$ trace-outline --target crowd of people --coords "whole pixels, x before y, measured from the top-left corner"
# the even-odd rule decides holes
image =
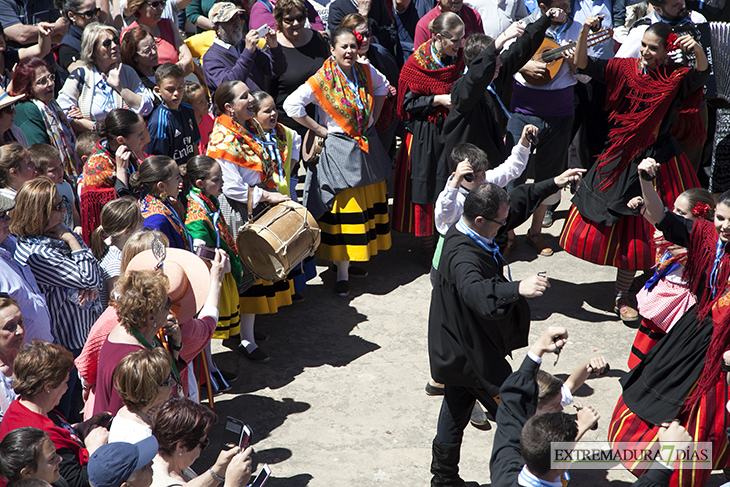
[[[446,0],[334,0],[328,5],[302,0],[237,2],[201,0],[18,0],[0,4],[0,352],[0,479],[9,486],[134,487],[192,485],[244,487],[251,477],[251,449],[232,445],[200,476],[189,469],[209,442],[215,394],[229,389],[237,375],[217,367],[210,350],[214,338],[252,362],[270,362],[260,345],[268,336],[255,330],[255,319],[303,300],[307,282],[317,274],[314,257],[303,258],[281,281],[264,280],[245,265],[250,251],[237,240],[245,222],[298,198],[322,231],[316,255],[336,277],[333,291],[342,298],[350,294],[350,277],[368,277],[362,263],[391,248],[392,230],[416,235],[433,288],[428,334],[431,375],[425,392],[444,396],[432,447],[431,486],[460,486],[459,453],[465,427],[497,425],[491,463],[492,485],[555,485],[567,472],[550,467],[545,451],[551,441],[577,441],[600,417],[589,405],[574,420],[561,411],[588,376],[609,369],[601,356],[588,360],[564,382],[538,369],[545,353],[559,353],[569,337],[564,327],[548,328],[514,374],[505,356],[529,344],[530,299],[548,293],[549,281],[542,273],[513,282],[506,258],[518,242],[513,229],[531,219],[524,241],[543,259],[555,252],[541,232],[554,223],[563,187],[575,194],[559,240],[562,248],[582,260],[617,268],[614,312],[626,322],[641,320],[609,431],[609,441],[712,441],[714,468],[730,467],[725,425],[730,365],[729,277],[730,192],[702,190],[699,167],[714,105],[702,95],[712,69],[705,48],[686,30],[708,20],[727,20],[726,8],[702,2],[691,12],[682,0],[651,0],[643,17],[626,14],[630,2]],[[705,485],[710,470],[627,468],[640,477],[636,485]],[[395,184],[391,210],[387,182],[393,172]]]

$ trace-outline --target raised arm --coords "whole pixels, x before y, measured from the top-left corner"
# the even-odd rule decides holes
[[[591,16],[586,19],[586,20],[581,29],[579,37],[576,43],[574,58],[574,63],[577,69],[585,69],[588,63],[587,46],[587,38],[591,30],[600,28],[601,24],[601,20],[599,17]]]

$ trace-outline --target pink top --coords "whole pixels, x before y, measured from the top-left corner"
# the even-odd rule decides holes
[[[155,37],[155,41],[158,51],[158,61],[160,65],[168,62],[171,63],[177,63],[179,59],[178,54],[178,50],[175,44],[175,38],[174,27],[170,19],[163,18],[157,23],[160,31],[160,37]],[[122,31],[122,37],[131,28],[140,27],[136,20]]]
[[[432,35],[428,27],[430,22],[440,15],[442,12],[438,5],[420,19],[416,26],[414,37],[414,49],[430,39]],[[465,38],[471,34],[476,33],[484,34],[483,24],[480,16],[478,12],[467,5],[463,5],[459,13],[460,16],[465,25]]]
[[[84,421],[92,417],[94,408],[97,374],[98,361],[100,352],[103,345],[112,329],[118,324],[118,318],[114,307],[108,306],[94,324],[90,331],[81,353],[74,362],[80,376],[86,385],[91,386],[85,405],[84,414]]]
[[[199,150],[199,154],[205,155],[207,151],[207,147],[209,140],[214,124],[214,118],[211,114],[207,114],[202,117],[203,118],[198,126],[201,139],[198,146]]]

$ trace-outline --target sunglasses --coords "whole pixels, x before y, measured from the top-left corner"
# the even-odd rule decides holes
[[[84,18],[88,20],[90,20],[93,18],[98,16],[102,9],[98,7],[93,9],[85,12],[73,12],[74,14]]]
[[[10,114],[13,113],[15,110],[15,105],[14,103],[0,109],[1,114],[2,113]]]
[[[104,48],[108,48],[111,47],[112,43],[113,43],[118,46],[119,44],[119,37],[115,37],[108,39],[104,40],[101,44]]]
[[[164,7],[164,3],[166,2],[159,0],[152,2],[146,2],[147,5],[154,9],[163,9]]]
[[[372,34],[371,30],[366,30],[368,31],[360,32],[358,33],[364,38],[369,38],[373,35]]]
[[[293,18],[283,18],[282,20],[284,24],[290,25],[294,24],[296,22],[300,23],[304,23],[307,17],[303,14]]]
[[[0,213],[0,220],[10,220],[10,210],[7,211],[1,212]],[[8,297],[2,295],[7,293],[0,293],[0,297]]]

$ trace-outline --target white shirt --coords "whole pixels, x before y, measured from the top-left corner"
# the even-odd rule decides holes
[[[313,103],[317,105],[318,113],[320,124],[326,127],[329,133],[346,133],[335,120],[326,113],[321,107],[308,83],[305,82],[290,95],[284,101],[283,107],[287,115],[292,118],[306,116],[306,106]],[[370,64],[365,64],[370,70],[372,82],[373,96],[385,96],[389,92],[387,78]],[[368,124],[368,128],[374,124],[372,112]]]
[[[467,0],[464,3],[478,12],[481,17],[484,29],[484,33],[494,39],[515,21],[527,16],[529,13],[525,5],[523,0]]]
[[[641,41],[645,32],[648,27],[647,25],[640,25],[630,30],[626,39],[617,52],[615,57],[622,58],[638,58],[640,54]],[[690,11],[689,20],[695,24],[707,22],[703,15],[694,11]],[[652,24],[658,22],[665,22],[654,10],[644,18],[649,18]]]
[[[467,194],[459,188],[453,188],[448,185],[452,178],[450,177],[444,190],[439,194],[434,211],[436,228],[441,235],[445,235],[453,224],[463,215],[463,206]],[[485,172],[485,181],[503,187],[510,181],[519,177],[525,169],[530,153],[530,147],[524,147],[519,141],[513,148],[511,153],[507,160],[495,168]]]
[[[596,16],[605,15],[602,23],[602,27],[611,27],[612,23],[612,13],[610,8],[603,0],[578,0],[577,7],[572,16],[574,21],[582,25],[589,16]],[[588,48],[588,56],[603,59],[610,59],[614,56],[613,47],[613,39],[608,35],[608,40],[604,42]],[[572,40],[577,41],[577,38]]]
[[[150,427],[139,423],[130,419],[124,418],[118,415],[113,418],[109,432],[108,443],[121,442],[131,443],[133,444],[152,436],[152,431]]]

